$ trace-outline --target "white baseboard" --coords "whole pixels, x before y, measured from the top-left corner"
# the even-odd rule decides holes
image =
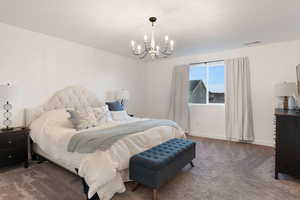
[[[275,147],[275,142],[266,141],[260,140],[256,140],[255,139],[254,144],[265,146]]]
[[[225,134],[218,134],[204,133],[200,133],[196,131],[190,131],[190,134],[189,135],[198,137],[202,137],[216,139],[223,140],[227,140]],[[255,144],[264,146],[268,146],[273,147],[275,146],[275,143],[273,142],[260,140],[256,140],[252,143]],[[195,134],[196,133],[198,134]]]
[[[204,133],[200,133],[196,131],[190,131],[190,134],[188,135],[195,136],[208,138],[217,139],[226,140],[225,134],[220,134]]]

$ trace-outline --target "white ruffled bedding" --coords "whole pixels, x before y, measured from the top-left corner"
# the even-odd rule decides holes
[[[69,115],[64,108],[59,110],[53,110],[45,113],[33,122],[32,122],[30,127],[31,131],[31,137],[34,142],[38,144],[41,149],[58,161],[62,162],[79,169],[79,176],[84,177],[90,188],[88,196],[91,197],[97,192],[101,200],[110,200],[115,193],[120,193],[125,191],[125,187],[120,172],[129,168],[129,160],[132,155],[136,154],[173,138],[185,137],[184,132],[175,128],[163,126],[150,129],[146,131],[127,136],[117,142],[108,150],[104,152],[100,151],[100,150],[90,154],[84,154],[67,152],[67,148],[69,141],[74,134],[78,133],[72,126],[71,122],[68,120]],[[93,129],[101,129],[117,125],[121,123],[128,123],[139,120],[143,120],[145,119],[131,118],[124,121],[114,121],[105,123]]]

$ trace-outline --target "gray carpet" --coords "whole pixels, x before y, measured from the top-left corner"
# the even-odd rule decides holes
[[[160,189],[159,194],[160,200],[218,200],[293,200],[300,199],[300,183],[299,181],[287,176],[280,175],[281,180],[274,180],[274,149],[260,146],[241,144],[201,138],[190,138],[198,142],[197,147],[197,158],[195,161],[195,168],[186,167],[180,174],[164,187]],[[0,169],[0,200],[19,200],[23,199],[30,200],[84,200],[85,198],[82,192],[81,182],[77,177],[65,170],[47,162],[42,164],[33,164],[27,169],[17,166],[10,168],[4,168]],[[151,191],[145,187],[141,187],[135,192],[128,191],[122,194],[116,195],[113,200],[151,200]],[[132,188],[133,184],[127,184],[128,189]]]

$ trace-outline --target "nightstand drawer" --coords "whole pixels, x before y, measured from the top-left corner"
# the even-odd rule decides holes
[[[4,135],[0,135],[0,150],[3,149],[12,148],[23,147],[25,142],[25,135],[23,134],[6,134]]]
[[[25,152],[20,150],[21,149],[8,149],[6,150],[0,150],[0,166],[2,166],[18,162],[20,162],[24,161],[25,157]]]
[[[24,127],[17,127],[6,130],[4,129],[0,129],[0,167],[5,166],[16,164],[20,162],[24,162],[24,167],[27,168],[28,166],[28,135],[30,130]]]

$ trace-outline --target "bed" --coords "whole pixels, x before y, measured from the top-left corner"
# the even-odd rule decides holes
[[[129,160],[131,156],[151,148],[168,140],[174,138],[181,138],[185,137],[184,132],[179,128],[167,126],[158,126],[144,131],[129,135],[119,140],[108,149],[104,151],[98,150],[92,153],[68,152],[68,144],[72,137],[80,132],[74,129],[69,119],[70,115],[65,111],[70,108],[87,107],[97,108],[106,104],[97,98],[91,91],[79,86],[72,86],[57,92],[44,104],[36,108],[30,109],[26,109],[25,115],[26,120],[26,124],[31,130],[30,134],[32,142],[32,148],[33,152],[82,177],[86,181],[89,186],[88,197],[90,198],[97,193],[101,200],[108,200],[112,198],[114,194],[125,192],[124,182],[129,181],[128,174]],[[94,131],[100,131],[107,128],[117,126],[121,124],[127,124],[145,120],[145,119],[130,117],[128,119],[120,121],[111,121],[91,129]],[[79,170],[77,174],[76,168]]]

